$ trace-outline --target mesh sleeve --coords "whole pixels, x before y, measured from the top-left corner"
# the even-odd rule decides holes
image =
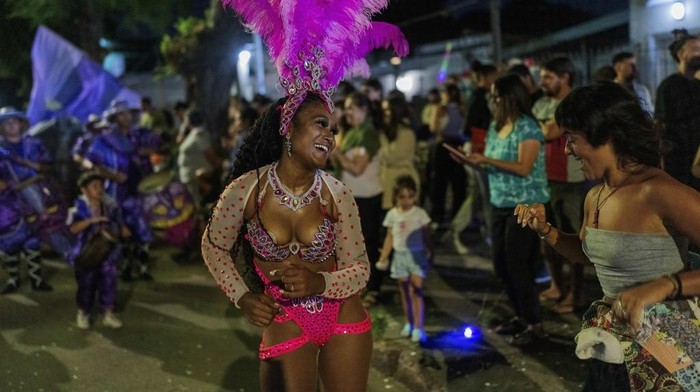
[[[338,180],[332,177],[328,173],[324,173],[323,177],[333,196],[338,212],[338,226],[336,252],[336,258],[337,270],[330,272],[320,272],[324,277],[326,286],[324,291],[321,295],[329,298],[342,299],[350,297],[365,287],[369,278],[369,262],[361,229],[359,213],[353,196],[350,190]]]
[[[206,265],[221,289],[236,306],[240,298],[246,293],[250,291],[235,267],[231,252],[244,222],[244,212],[246,203],[255,184],[257,178],[254,170],[234,180],[225,188],[212,212],[211,219],[204,232],[201,243],[202,255]]]

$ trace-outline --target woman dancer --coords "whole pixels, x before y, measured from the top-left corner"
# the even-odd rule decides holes
[[[594,302],[584,316],[582,330],[577,337],[577,355],[583,359],[592,358],[585,391],[697,390],[698,355],[700,344],[698,300],[685,298],[700,294],[700,271],[685,271],[681,254],[671,234],[675,232],[688,237],[691,243],[700,244],[700,193],[677,181],[661,169],[660,139],[651,119],[639,104],[639,100],[618,84],[602,83],[573,91],[561,102],[556,112],[556,120],[567,136],[566,152],[578,160],[587,179],[601,179],[602,183],[589,191],[584,204],[584,219],[580,233],[564,233],[549,224],[542,204],[520,204],[514,209],[518,222],[531,228],[552,247],[573,262],[594,264],[604,295],[603,299]]]
[[[228,2],[242,17],[247,26],[264,38],[276,63],[287,96],[274,103],[256,122],[237,157],[231,183],[220,196],[202,240],[202,251],[205,262],[222,289],[251,323],[264,328],[259,354],[261,360],[260,377],[262,390],[315,391],[319,380],[324,390],[355,391],[366,389],[372,347],[371,322],[357,295],[369,278],[369,265],[361,233],[359,217],[352,193],[339,181],[321,171],[335,146],[334,134],[337,128],[331,97],[335,87],[350,66],[362,65],[362,57],[376,45],[394,45],[398,55],[405,55],[407,48],[404,38],[394,26],[369,22],[369,15],[378,12],[387,2],[332,2],[325,9],[322,4],[294,1],[270,2],[241,0]],[[243,256],[242,269],[234,265],[231,254]],[[254,279],[263,282],[264,291],[251,291]],[[244,268],[257,273],[247,275]]]

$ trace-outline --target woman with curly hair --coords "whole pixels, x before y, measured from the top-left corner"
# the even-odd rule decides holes
[[[673,234],[685,235],[695,245],[700,244],[700,194],[690,187],[679,182],[661,169],[660,135],[648,113],[641,107],[638,99],[623,87],[614,83],[602,82],[596,85],[573,90],[558,106],[555,118],[567,137],[566,152],[578,160],[587,179],[603,181],[588,192],[584,205],[583,225],[578,233],[563,233],[549,223],[542,203],[519,204],[514,212],[521,226],[528,226],[550,246],[573,262],[594,265],[604,296],[593,303],[583,317],[582,329],[576,338],[576,355],[582,359],[590,359],[590,370],[584,391],[626,391],[697,390],[700,346],[700,315],[697,296],[700,292],[700,271],[687,271],[683,261],[688,249],[679,250]]]
[[[358,391],[366,389],[372,350],[371,321],[357,294],[366,286],[370,271],[357,205],[349,188],[323,170],[335,147],[338,126],[331,97],[343,76],[353,76],[369,69],[364,58],[375,47],[394,47],[397,55],[406,55],[409,46],[396,26],[369,20],[386,5],[387,0],[340,1],[315,3],[293,0],[223,0],[239,14],[246,28],[259,34],[265,41],[280,75],[279,82],[286,96],[270,106],[254,124],[237,157],[231,182],[221,194],[202,238],[203,258],[220,287],[251,323],[264,328],[259,352],[261,390],[316,391],[319,380],[323,390]],[[242,267],[234,263],[232,255],[242,255]],[[262,291],[247,283],[253,280],[263,284]]]
[[[264,113],[253,127],[238,156],[232,181],[221,195],[202,240],[202,249],[205,262],[221,287],[251,323],[264,328],[259,354],[261,361],[261,382],[264,390],[282,384],[294,390],[314,390],[318,371],[322,383],[367,380],[372,347],[371,322],[357,295],[369,278],[369,266],[360,228],[359,216],[351,192],[340,182],[321,170],[335,147],[336,120],[317,95],[308,94],[291,120],[287,137],[280,135],[280,109],[287,100],[281,99]],[[251,291],[252,284],[246,284],[231,255],[242,254],[244,265],[255,271],[264,288],[262,292]],[[348,365],[341,368],[329,365],[342,361]]]

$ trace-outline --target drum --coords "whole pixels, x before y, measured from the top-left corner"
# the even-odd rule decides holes
[[[38,234],[41,239],[49,243],[58,254],[66,260],[72,246],[72,238],[65,225],[67,213],[67,209],[64,203],[59,189],[52,181],[42,176],[35,176],[16,184],[15,192],[21,203],[25,221],[34,232]]]
[[[16,193],[23,205],[27,222],[36,229],[41,234],[64,228],[67,212],[65,205],[60,197],[60,191],[52,182],[45,178],[40,176],[35,176],[17,184],[15,188]]]
[[[5,210],[9,205],[9,211],[0,211],[2,218],[2,241],[5,246],[11,243],[15,246],[34,237],[47,241],[57,253],[66,260],[72,246],[72,238],[66,227],[66,217],[67,211],[58,190],[51,181],[41,176],[34,176],[16,184],[14,194],[8,194],[0,199],[0,203]],[[8,195],[12,195],[12,200],[8,199]],[[18,220],[16,214],[21,215]]]
[[[142,210],[146,219],[154,230],[154,232],[167,242],[175,246],[189,245],[195,224],[195,208],[191,196],[183,184],[176,179],[173,171],[162,171],[147,176],[139,183],[138,188],[141,200]]]

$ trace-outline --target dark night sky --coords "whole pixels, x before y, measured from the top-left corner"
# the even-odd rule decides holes
[[[390,0],[388,8],[374,19],[396,23],[405,34],[411,45],[454,38],[468,34],[486,32],[490,31],[489,0]],[[624,10],[629,7],[629,0],[501,0],[501,25],[505,44],[517,43],[541,36],[564,28],[569,27],[608,13]]]
[[[629,0],[548,0],[553,6],[562,5],[568,6],[572,8],[579,9],[587,12],[600,14],[617,11],[625,9],[629,6]],[[448,7],[463,4],[466,2],[472,2],[476,3],[473,9],[488,9],[489,0],[443,0],[443,3]],[[510,1],[508,0],[501,0],[501,6],[507,6]],[[398,2],[400,3],[412,0],[392,0],[392,2]]]
[[[623,10],[629,7],[629,0],[589,0],[585,1],[579,0],[550,0],[553,4],[562,3],[578,9],[593,13],[602,14]]]

